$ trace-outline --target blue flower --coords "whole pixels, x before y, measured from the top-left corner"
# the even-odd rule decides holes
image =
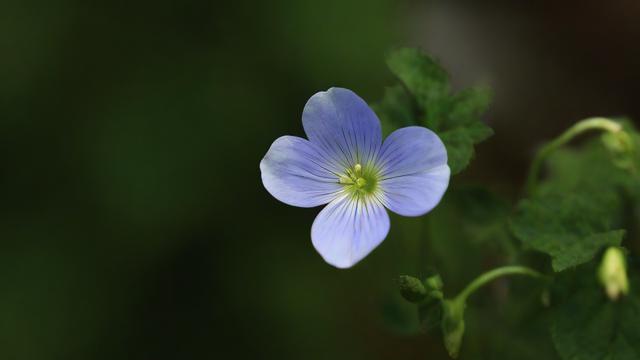
[[[437,135],[426,128],[415,126],[398,129],[388,136],[383,144],[379,119],[367,104],[351,90],[340,88],[332,88],[327,91],[317,93],[310,98],[304,108],[302,118],[303,126],[309,140],[293,136],[283,136],[275,140],[260,164],[263,184],[269,193],[282,202],[296,207],[312,207],[328,204],[316,217],[311,230],[312,244],[327,263],[339,268],[348,268],[360,261],[383,241],[388,234],[390,222],[386,208],[402,216],[420,216],[432,210],[439,202],[448,186],[450,175],[445,147]]]

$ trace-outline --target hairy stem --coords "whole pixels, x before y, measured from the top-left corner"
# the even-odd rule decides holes
[[[540,171],[543,163],[547,156],[558,148],[567,143],[580,134],[586,131],[593,130],[597,130],[614,133],[622,130],[622,126],[618,123],[609,119],[600,117],[596,117],[583,120],[575,124],[558,137],[541,148],[537,153],[531,164],[526,185],[527,192],[530,196],[535,192]]]
[[[539,278],[543,276],[543,275],[536,271],[527,267],[521,266],[504,266],[491,270],[480,275],[474,280],[460,293],[456,297],[453,301],[464,303],[469,296],[479,288],[496,279],[503,276],[518,275],[524,275]]]

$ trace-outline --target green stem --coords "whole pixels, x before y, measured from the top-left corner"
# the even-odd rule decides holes
[[[538,278],[543,276],[540,273],[532,269],[522,266],[505,266],[491,270],[482,274],[474,280],[461,292],[455,297],[454,301],[461,303],[464,303],[469,296],[479,288],[496,279],[503,276],[516,275],[524,275]]]
[[[601,117],[596,117],[583,120],[575,124],[558,137],[541,148],[537,153],[531,165],[527,179],[526,188],[529,195],[533,194],[537,186],[537,182],[542,165],[547,156],[558,148],[567,143],[578,135],[586,131],[593,130],[599,130],[614,133],[622,130],[622,126],[617,122]]]

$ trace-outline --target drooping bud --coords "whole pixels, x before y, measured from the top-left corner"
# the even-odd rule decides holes
[[[618,153],[625,153],[633,150],[633,142],[629,134],[625,131],[621,130],[613,133],[610,132],[603,134],[602,139],[603,143],[607,149],[613,152]]]
[[[618,167],[626,170],[630,170],[634,169],[635,163],[634,155],[635,147],[633,139],[627,131],[622,130],[614,133],[607,133],[602,136],[602,141],[605,147],[612,156],[613,163]]]
[[[598,277],[604,288],[607,295],[610,299],[615,301],[622,295],[628,294],[629,290],[629,284],[626,271],[626,263],[624,251],[618,247],[609,247],[604,254],[598,272]]]

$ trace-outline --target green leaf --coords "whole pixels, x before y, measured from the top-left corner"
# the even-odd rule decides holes
[[[480,142],[489,137],[493,134],[493,130],[485,125],[480,123],[476,123],[466,127],[460,127],[439,133],[441,139],[447,149],[448,161],[452,174],[457,174],[466,168],[469,164],[474,155],[474,144]]]
[[[481,114],[486,111],[491,99],[491,92],[484,88],[471,88],[451,95],[448,75],[438,63],[416,49],[400,49],[389,56],[387,62],[390,69],[404,85],[409,93],[415,100],[416,110],[413,102],[407,101],[406,97],[407,93],[401,88],[395,87],[388,90],[380,104],[375,108],[382,120],[385,134],[398,127],[407,125],[407,115],[412,114],[410,123],[428,127],[440,136],[448,150],[448,162],[453,175],[458,173],[468,166],[474,154],[474,145],[486,139],[493,134],[492,130],[480,121]]]
[[[448,75],[440,65],[417,49],[404,48],[391,53],[387,60],[387,64],[394,75],[396,75],[413,95],[418,103],[426,106],[443,100],[447,98],[449,94],[449,82]]]
[[[614,161],[616,155],[611,151],[628,150],[627,144],[623,146],[605,137],[609,144],[604,146],[600,139],[590,141],[578,148],[565,148],[557,150],[549,156],[546,162],[547,175],[533,198],[522,201],[511,224],[513,232],[526,246],[551,255],[554,271],[560,271],[587,262],[604,246],[620,245],[624,234],[621,229],[633,226],[633,220],[629,221],[626,201],[627,195],[637,189],[640,182],[628,168],[621,167]],[[629,134],[635,134],[631,128]]]
[[[630,124],[624,123],[624,131],[612,135],[608,133],[578,148],[565,148],[557,150],[549,156],[546,162],[547,176],[540,185],[535,197],[521,202],[516,215],[511,224],[515,235],[527,246],[551,255],[553,268],[558,271],[587,262],[604,246],[619,245],[624,234],[622,228],[632,229],[636,221],[629,217],[628,196],[637,198],[640,193],[640,179],[634,169],[640,162],[640,157],[636,160],[636,148],[640,150],[640,137]]]
[[[412,98],[406,91],[402,85],[399,84],[386,88],[383,98],[379,103],[371,105],[381,121],[383,135],[387,136],[397,128],[409,126],[414,124],[415,112]]]
[[[614,230],[611,223],[612,212],[619,207],[618,200],[614,193],[603,191],[594,193],[586,193],[544,194],[531,199],[525,199],[519,204],[518,211],[511,224],[514,234],[528,247],[551,255],[553,270],[560,271],[584,263],[592,259],[602,247],[617,245],[621,243],[624,234],[624,230]]]
[[[640,359],[640,299],[635,295],[623,297],[617,301],[610,301],[606,296],[603,290],[597,283],[594,267],[589,264],[560,280],[560,284],[567,297],[552,313],[551,333],[556,348],[562,359],[571,360],[576,359],[585,360]]]
[[[453,104],[449,116],[449,121],[445,124],[449,127],[466,126],[479,123],[476,119],[487,111],[492,99],[492,93],[490,89],[482,87],[475,87],[463,90],[453,97]],[[483,138],[478,141],[484,140]]]

